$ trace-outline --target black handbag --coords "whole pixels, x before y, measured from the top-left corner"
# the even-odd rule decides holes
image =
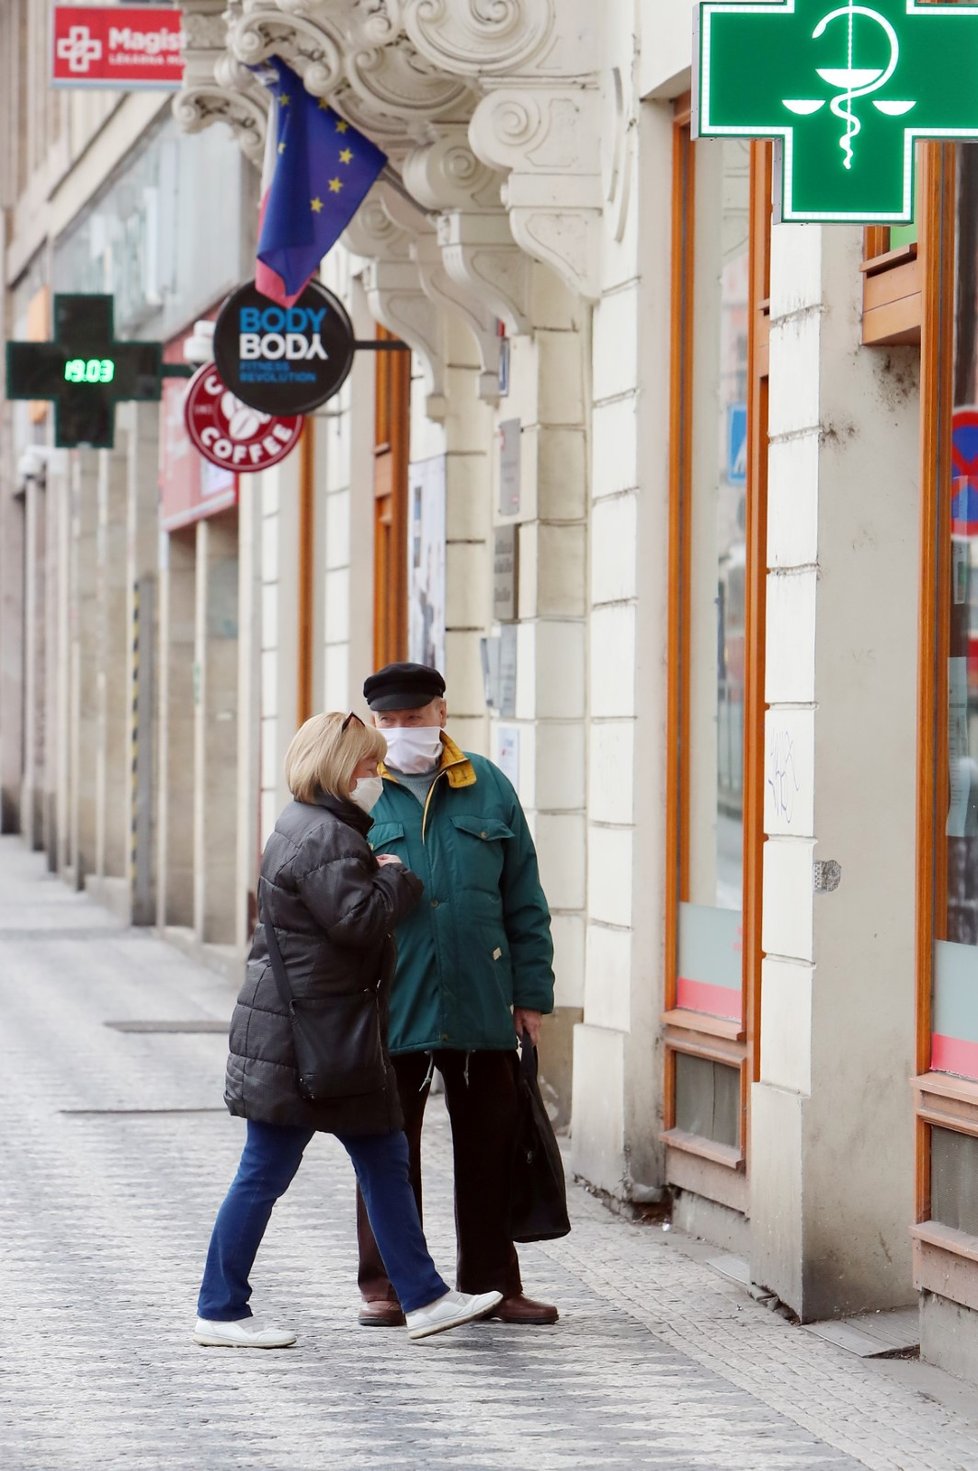
[[[567,1235],[571,1228],[567,1210],[565,1174],[558,1144],[539,1089],[537,1051],[525,1033],[522,1039],[519,1066],[519,1110],[511,1179],[510,1234],[513,1241],[521,1243],[554,1239]]]
[[[379,984],[350,992],[311,998],[297,998],[292,994],[274,925],[266,918],[263,923],[271,968],[280,997],[290,1019],[299,1095],[309,1102],[320,1103],[366,1095],[384,1088],[386,1081],[386,1063],[381,1026]]]

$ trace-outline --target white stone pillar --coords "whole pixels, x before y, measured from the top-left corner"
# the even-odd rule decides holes
[[[257,883],[262,845],[260,816],[262,723],[261,706],[262,543],[261,538],[263,519],[255,476],[243,476],[238,512],[239,584],[237,725],[236,864],[234,943],[245,952],[257,913]]]
[[[70,468],[68,454],[54,456],[48,463],[48,555],[49,563],[47,628],[50,656],[48,662],[46,700],[48,727],[48,759],[46,763],[44,801],[45,844],[49,870],[62,873],[70,864],[70,767],[71,733],[70,727],[72,590],[71,585],[71,543],[72,525]]]
[[[127,425],[127,485],[126,630],[125,687],[129,766],[129,780],[124,791],[127,841],[127,877],[131,922],[143,926],[156,921],[156,759],[155,746],[157,693],[159,516],[158,503],[159,405],[135,403],[125,404],[116,416]]]
[[[632,180],[619,186],[632,203],[623,240],[606,237],[605,292],[594,313],[591,465],[588,806],[588,906],[584,1019],[574,1039],[573,1163],[575,1172],[617,1197],[640,1200],[658,1189],[662,1165],[659,1132],[662,1080],[659,1016],[662,1010],[666,851],[666,726],[669,565],[669,291],[672,118],[670,106],[647,103],[637,111],[639,158],[631,160]]]
[[[128,597],[127,552],[128,452],[127,434],[117,426],[115,448],[99,452],[97,546],[96,790],[95,794],[96,872],[85,884],[100,902],[114,906],[128,921],[129,913],[128,881],[129,843],[128,822],[131,764],[129,732],[130,718],[130,692],[126,676],[129,633],[127,614]]]
[[[542,1069],[559,1094],[563,1116],[570,1113],[572,1030],[582,1015],[587,871],[586,828],[587,608],[588,416],[591,309],[543,266],[533,265],[530,306],[533,334],[512,341],[510,393],[497,410],[500,421],[516,417],[521,421],[521,505],[517,514],[519,570],[515,717],[494,719],[489,755],[498,756],[501,726],[516,731],[520,792],[536,842],[543,884],[551,908],[557,982],[555,1013],[545,1030],[541,1047]],[[508,519],[499,513],[499,450],[493,456],[493,515],[497,525]]]
[[[194,875],[193,929],[198,942],[205,946],[233,947],[236,943],[237,760],[238,592],[238,517],[234,510],[197,522],[195,657],[195,673],[198,681],[195,704],[193,829]]]
[[[73,453],[71,471],[71,593],[70,748],[69,863],[65,876],[78,888],[83,887],[87,876],[96,872],[96,786],[98,631],[97,592],[99,569],[98,557],[99,457],[96,452],[83,450]]]
[[[4,493],[0,513],[0,831],[7,833],[20,831],[21,813],[21,784],[23,764],[23,681],[25,500],[22,492],[8,488]]]
[[[199,672],[195,664],[196,612],[196,528],[192,526],[172,533],[161,533],[160,552],[157,743],[158,799],[156,827],[158,880],[156,922],[161,931],[180,930],[191,936],[194,920],[194,792],[196,706],[199,695]]]
[[[44,468],[26,480],[25,503],[24,615],[23,634],[23,706],[24,730],[23,773],[21,791],[21,829],[28,847],[39,850],[43,845],[42,793],[45,769],[46,724],[45,715],[47,632],[47,499]]]
[[[919,450],[918,353],[913,347],[861,348],[861,232],[855,229],[778,226],[773,231],[771,304],[765,770],[767,841],[764,854],[760,1079],[752,1093],[750,1164],[753,1280],[771,1289],[805,1320],[913,1302],[908,1227],[913,1218],[913,1114],[910,1087],[915,1039],[914,884]]]

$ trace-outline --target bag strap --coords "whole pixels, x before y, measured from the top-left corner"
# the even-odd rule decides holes
[[[287,974],[275,929],[269,918],[262,916],[262,895],[264,880],[259,880],[259,916],[263,925],[268,953],[273,975],[279,995],[287,1013],[291,1013],[294,1000],[288,981]]]

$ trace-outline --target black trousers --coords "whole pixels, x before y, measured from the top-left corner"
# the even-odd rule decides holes
[[[507,1297],[522,1292],[518,1257],[508,1233],[510,1171],[518,1105],[516,1053],[493,1051],[462,1052],[437,1049],[433,1060],[443,1078],[453,1142],[457,1247],[457,1289],[471,1294],[497,1290]],[[411,1182],[422,1214],[421,1139],[424,1112],[429,1090],[424,1084],[429,1065],[429,1053],[403,1054],[393,1058],[409,1146]],[[358,1285],[364,1300],[397,1300],[372,1233],[362,1199],[357,1193],[357,1220],[359,1255]]]

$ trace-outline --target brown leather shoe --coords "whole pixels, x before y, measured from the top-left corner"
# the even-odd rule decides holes
[[[362,1301],[358,1317],[359,1324],[364,1326],[397,1327],[405,1326],[406,1320],[399,1303],[388,1299]]]
[[[528,1325],[549,1325],[558,1322],[559,1314],[556,1306],[532,1300],[523,1294],[504,1297],[490,1317],[506,1323]]]

